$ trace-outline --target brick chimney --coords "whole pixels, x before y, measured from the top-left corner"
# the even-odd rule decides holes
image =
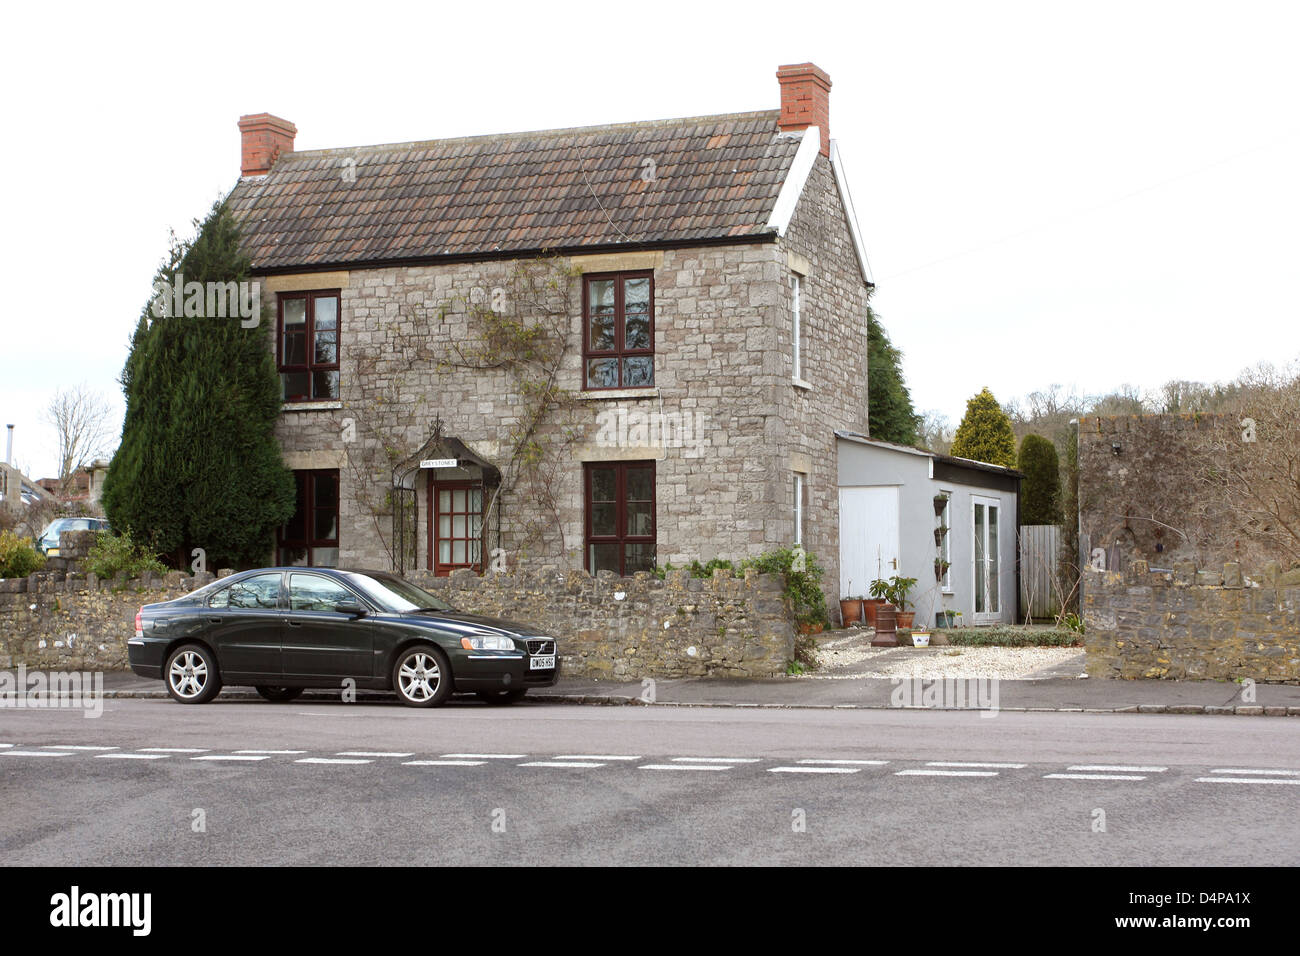
[[[776,74],[781,88],[780,116],[777,124],[782,131],[801,131],[810,126],[818,126],[820,130],[821,153],[829,158],[830,129],[829,124],[829,97],[831,86],[830,76],[811,62],[801,64],[780,66]]]
[[[293,123],[268,113],[241,116],[238,123],[242,135],[241,177],[266,175],[281,154],[292,152],[297,129]]]

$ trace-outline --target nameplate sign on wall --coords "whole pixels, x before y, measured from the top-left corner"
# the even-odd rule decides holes
[[[452,458],[450,459],[431,459],[421,460],[420,465],[421,468],[429,468],[433,469],[442,468],[453,468],[458,467],[458,459]]]

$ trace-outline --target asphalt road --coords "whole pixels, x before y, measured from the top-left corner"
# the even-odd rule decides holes
[[[1190,716],[900,711],[595,707],[529,704],[499,709],[467,702],[428,712],[382,703],[220,701],[195,708],[160,700],[112,700],[97,720],[73,710],[0,710],[0,863],[53,865],[396,864],[906,864],[1297,865],[1300,855],[1300,723],[1292,720]]]

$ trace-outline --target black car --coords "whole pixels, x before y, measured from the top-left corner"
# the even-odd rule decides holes
[[[127,643],[130,668],[140,676],[165,680],[170,697],[182,703],[206,703],[225,685],[251,685],[267,700],[288,702],[310,687],[341,688],[351,678],[356,688],[392,690],[404,704],[416,707],[438,707],[454,692],[473,692],[492,704],[520,700],[530,687],[552,686],[560,674],[556,640],[527,626],[458,612],[443,600],[388,572],[294,567],[257,569],[229,576],[175,600],[142,606],[136,617],[135,636]]]

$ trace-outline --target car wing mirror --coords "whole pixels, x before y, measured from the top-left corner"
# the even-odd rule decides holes
[[[360,603],[354,600],[348,600],[335,603],[333,610],[339,613],[349,614],[354,617],[360,617],[365,615],[365,610]]]

